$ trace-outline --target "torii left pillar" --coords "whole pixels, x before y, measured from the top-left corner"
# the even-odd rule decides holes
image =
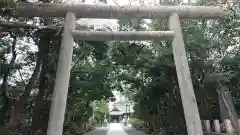
[[[67,99],[69,84],[71,66],[72,62],[73,47],[73,43],[74,41],[72,35],[72,31],[75,30],[76,24],[76,17],[74,13],[69,12],[66,14],[64,28],[62,39],[62,43],[61,45],[59,57],[55,83],[54,90],[49,118],[47,135],[62,135],[65,112]]]

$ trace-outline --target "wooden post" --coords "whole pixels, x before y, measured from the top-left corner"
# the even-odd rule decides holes
[[[225,119],[224,122],[227,134],[230,135],[234,134],[233,133],[233,129],[232,124],[230,120],[231,119]]]
[[[73,39],[71,34],[74,29],[75,29],[76,23],[76,18],[74,14],[70,12],[66,13],[65,21],[63,35],[62,39],[62,43],[59,56],[58,65],[56,76],[55,84],[54,88],[53,99],[50,112],[47,135],[62,135],[65,111],[67,98],[69,81],[70,75],[70,71],[72,62],[73,44]]]
[[[178,14],[174,13],[171,17],[170,15],[169,24],[170,30],[175,32],[175,36],[173,39],[172,44],[174,59],[177,73],[178,81],[180,89],[181,96],[185,117],[185,119],[187,127],[188,135],[203,135],[202,127],[199,115],[199,113],[193,88],[191,77],[188,64],[184,43],[182,35],[182,31],[181,29],[180,22]]]
[[[216,133],[221,133],[220,125],[219,120],[214,120],[214,129]]]
[[[207,132],[211,132],[211,130],[210,121],[208,120],[204,120],[204,127],[206,131]]]

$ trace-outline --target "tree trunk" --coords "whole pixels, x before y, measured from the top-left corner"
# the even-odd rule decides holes
[[[25,88],[24,94],[20,97],[20,99],[16,101],[14,106],[12,107],[10,115],[9,126],[9,135],[16,135],[17,133],[17,129],[15,123],[17,123],[20,119],[20,115],[24,108],[26,103],[27,103],[30,91],[31,91],[39,74],[43,59],[44,51],[43,47],[47,45],[49,45],[50,41],[50,36],[46,34],[46,35],[41,36],[40,39],[39,46],[39,50],[37,59],[35,68],[33,73],[26,87]]]
[[[33,113],[32,120],[31,135],[37,135],[37,132],[40,127],[42,121],[41,121],[40,117],[40,113],[42,109],[41,106],[44,99],[44,92],[46,88],[46,80],[47,78],[45,76],[45,71],[44,66],[40,74],[40,79],[41,77],[39,87],[39,93],[37,97],[36,98],[35,105]]]
[[[8,93],[6,93],[7,91],[7,84],[8,84],[6,81],[6,85],[2,85],[1,88],[4,90],[3,95],[3,102],[2,107],[0,113],[0,125],[4,125],[7,119],[7,112],[10,106],[11,106],[10,102],[11,102],[9,98],[8,98],[6,94]],[[12,57],[10,63],[10,64],[14,64],[17,56],[15,48],[16,48],[17,38],[16,36],[11,33],[10,34],[13,39],[12,46],[11,45]],[[6,80],[7,82],[8,76],[11,71],[9,68],[7,72]]]
[[[49,51],[49,47],[45,45],[42,46],[45,46],[44,51],[45,49],[44,53],[45,52],[43,61],[42,68],[40,75],[40,83],[38,88],[39,90],[38,96],[36,97],[34,110],[33,113],[32,120],[31,135],[35,135],[39,134],[37,133],[40,128],[41,128],[41,124],[43,124],[40,118],[40,112],[43,112],[40,110],[42,110],[41,106],[43,101],[44,101],[45,90],[47,89],[47,77],[46,77],[48,66],[47,67],[48,61],[47,57],[44,57],[48,55]],[[48,40],[50,41],[50,39],[45,39]]]
[[[37,131],[41,131],[42,133],[46,134],[48,125],[48,119],[41,120],[43,119],[40,118],[48,118],[50,109],[51,101],[52,100],[49,100],[53,93],[53,90],[54,82],[56,74],[57,64],[59,53],[60,48],[59,44],[61,44],[61,39],[60,41],[61,35],[59,35],[52,36],[52,35],[56,34],[51,32],[47,34],[50,39],[51,36],[51,43],[49,43],[49,47],[45,48],[45,52],[42,66],[42,71],[40,74],[40,78],[39,93],[35,102],[35,106],[33,114],[32,130],[34,131],[30,132],[34,135],[39,134]],[[51,61],[47,60],[51,59]],[[46,46],[46,45],[47,44],[43,45]],[[32,133],[35,132],[35,134]]]
[[[9,99],[6,95],[6,91],[5,93],[4,91],[3,95],[2,99],[3,97],[2,107],[0,113],[0,124],[2,127],[5,123],[7,119],[7,112],[9,105]]]

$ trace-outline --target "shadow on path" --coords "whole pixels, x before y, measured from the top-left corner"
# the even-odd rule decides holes
[[[126,133],[127,131],[128,135],[149,135],[141,131],[137,130],[134,128],[130,126],[126,126],[122,125],[122,126]]]
[[[108,127],[96,127],[96,129],[92,131],[88,132],[82,135],[106,135],[108,131]]]

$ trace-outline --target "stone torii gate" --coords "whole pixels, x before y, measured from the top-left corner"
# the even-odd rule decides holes
[[[48,135],[61,135],[62,133],[67,98],[71,64],[72,62],[73,45],[74,39],[77,40],[120,40],[124,41],[135,40],[172,40],[173,53],[174,57],[182,101],[185,117],[187,127],[188,135],[203,135],[202,127],[191,78],[188,64],[186,54],[180,23],[180,19],[200,19],[205,18],[214,19],[225,16],[222,10],[220,7],[202,6],[169,6],[147,7],[139,7],[129,6],[121,7],[117,6],[101,5],[76,4],[74,5],[53,4],[23,3],[17,3],[13,8],[19,16],[33,17],[34,16],[57,17],[65,17],[65,21],[62,42],[60,51],[53,96],[48,126]],[[123,31],[117,32],[103,32],[77,31],[75,30],[76,18],[103,18],[108,19],[131,18],[154,19],[169,19],[169,31],[149,31],[127,32]]]

